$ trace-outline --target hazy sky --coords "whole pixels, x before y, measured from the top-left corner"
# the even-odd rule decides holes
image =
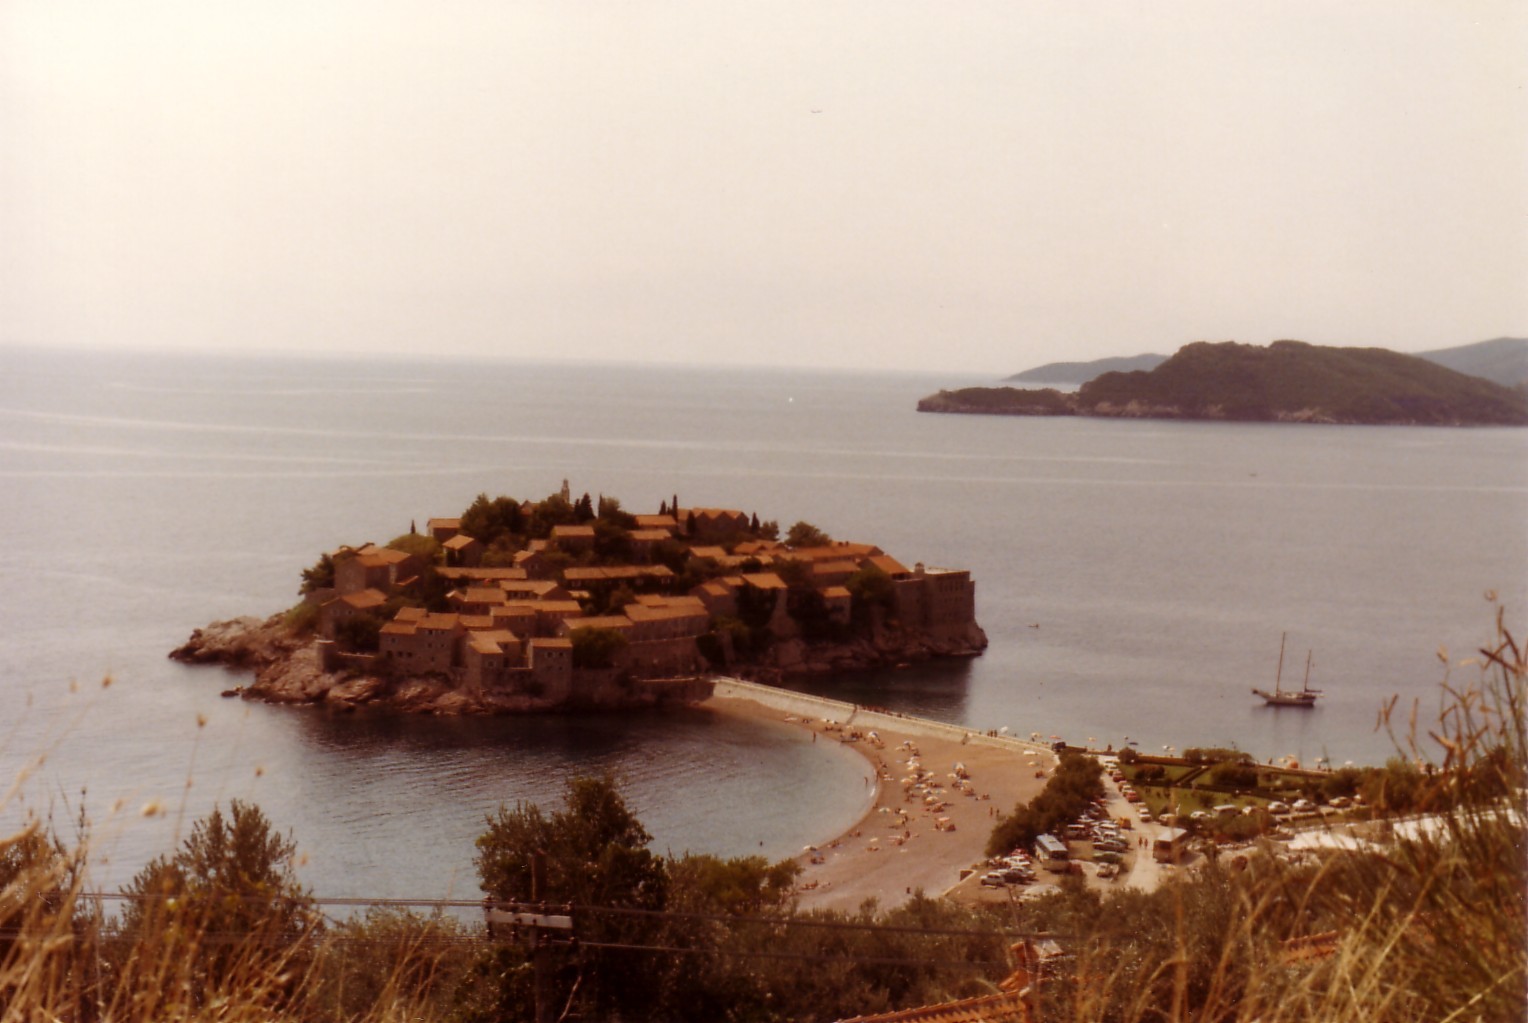
[[[1528,5],[1519,0],[1000,2],[384,2],[4,0],[0,4],[0,343],[141,346],[176,349],[371,352],[873,367],[1008,373],[1053,360],[1173,350],[1189,340],[1301,340],[1422,350],[1528,331]]]

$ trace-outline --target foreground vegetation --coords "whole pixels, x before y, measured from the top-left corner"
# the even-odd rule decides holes
[[[1050,898],[981,911],[919,897],[893,912],[803,913],[792,906],[793,864],[653,854],[647,834],[609,778],[573,780],[561,808],[505,807],[485,823],[477,860],[482,888],[494,900],[573,919],[571,930],[516,925],[489,937],[480,924],[390,907],[335,921],[294,879],[293,846],[255,807],[237,802],[199,822],[179,850],[148,865],[114,900],[87,897],[89,833],[64,840],[39,821],[0,842],[0,1018],[7,1020],[509,1020],[550,1019],[655,1020],[829,1020],[989,992],[1013,969],[1010,948],[1021,936],[1048,935],[1062,953],[1030,985],[1036,1018],[1051,1021],[1401,1021],[1505,1021],[1525,1018],[1525,854],[1525,652],[1504,632],[1479,658],[1479,681],[1445,684],[1446,706],[1431,735],[1443,758],[1415,779],[1436,815],[1396,827],[1393,843],[1293,863],[1261,852],[1221,859],[1154,892],[1094,893],[1071,881]],[[1406,733],[1398,741],[1418,755],[1423,740]]]

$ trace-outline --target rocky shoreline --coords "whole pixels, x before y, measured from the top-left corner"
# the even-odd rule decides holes
[[[655,705],[663,701],[651,692],[638,691],[578,709],[527,696],[489,697],[462,691],[444,676],[377,676],[350,670],[334,672],[324,670],[317,637],[293,633],[280,613],[264,620],[251,616],[215,622],[197,630],[167,656],[183,664],[221,666],[231,671],[253,673],[252,682],[226,690],[224,695],[271,703],[323,705],[342,711],[369,705],[405,713],[447,715],[491,715],[536,713],[564,709],[611,710]],[[959,637],[940,639],[891,626],[878,629],[873,637],[835,644],[811,643],[798,639],[779,640],[758,663],[734,665],[731,673],[757,681],[776,682],[792,677],[897,667],[929,660],[977,656],[987,647],[987,636],[974,623]]]

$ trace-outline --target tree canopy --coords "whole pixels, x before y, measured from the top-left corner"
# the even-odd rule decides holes
[[[812,524],[805,521],[797,521],[788,531],[784,541],[786,545],[794,548],[827,546],[832,543],[832,538],[825,532]]]

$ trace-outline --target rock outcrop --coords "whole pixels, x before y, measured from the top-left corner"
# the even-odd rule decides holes
[[[216,622],[194,631],[187,642],[170,653],[171,659],[190,664],[217,664],[236,671],[253,672],[253,682],[230,693],[271,703],[322,704],[341,711],[369,705],[415,714],[460,715],[523,714],[568,708],[526,695],[487,696],[459,689],[443,676],[380,676],[352,670],[325,671],[316,638],[294,634],[280,615],[263,620],[251,616]],[[976,656],[988,646],[984,631],[974,622],[959,635],[938,637],[892,625],[876,628],[872,636],[840,643],[809,643],[799,638],[778,640],[758,663],[734,666],[741,675],[764,680],[893,667],[940,658]],[[662,702],[662,696],[639,685],[629,689],[603,686],[589,705],[602,709],[649,706]]]

